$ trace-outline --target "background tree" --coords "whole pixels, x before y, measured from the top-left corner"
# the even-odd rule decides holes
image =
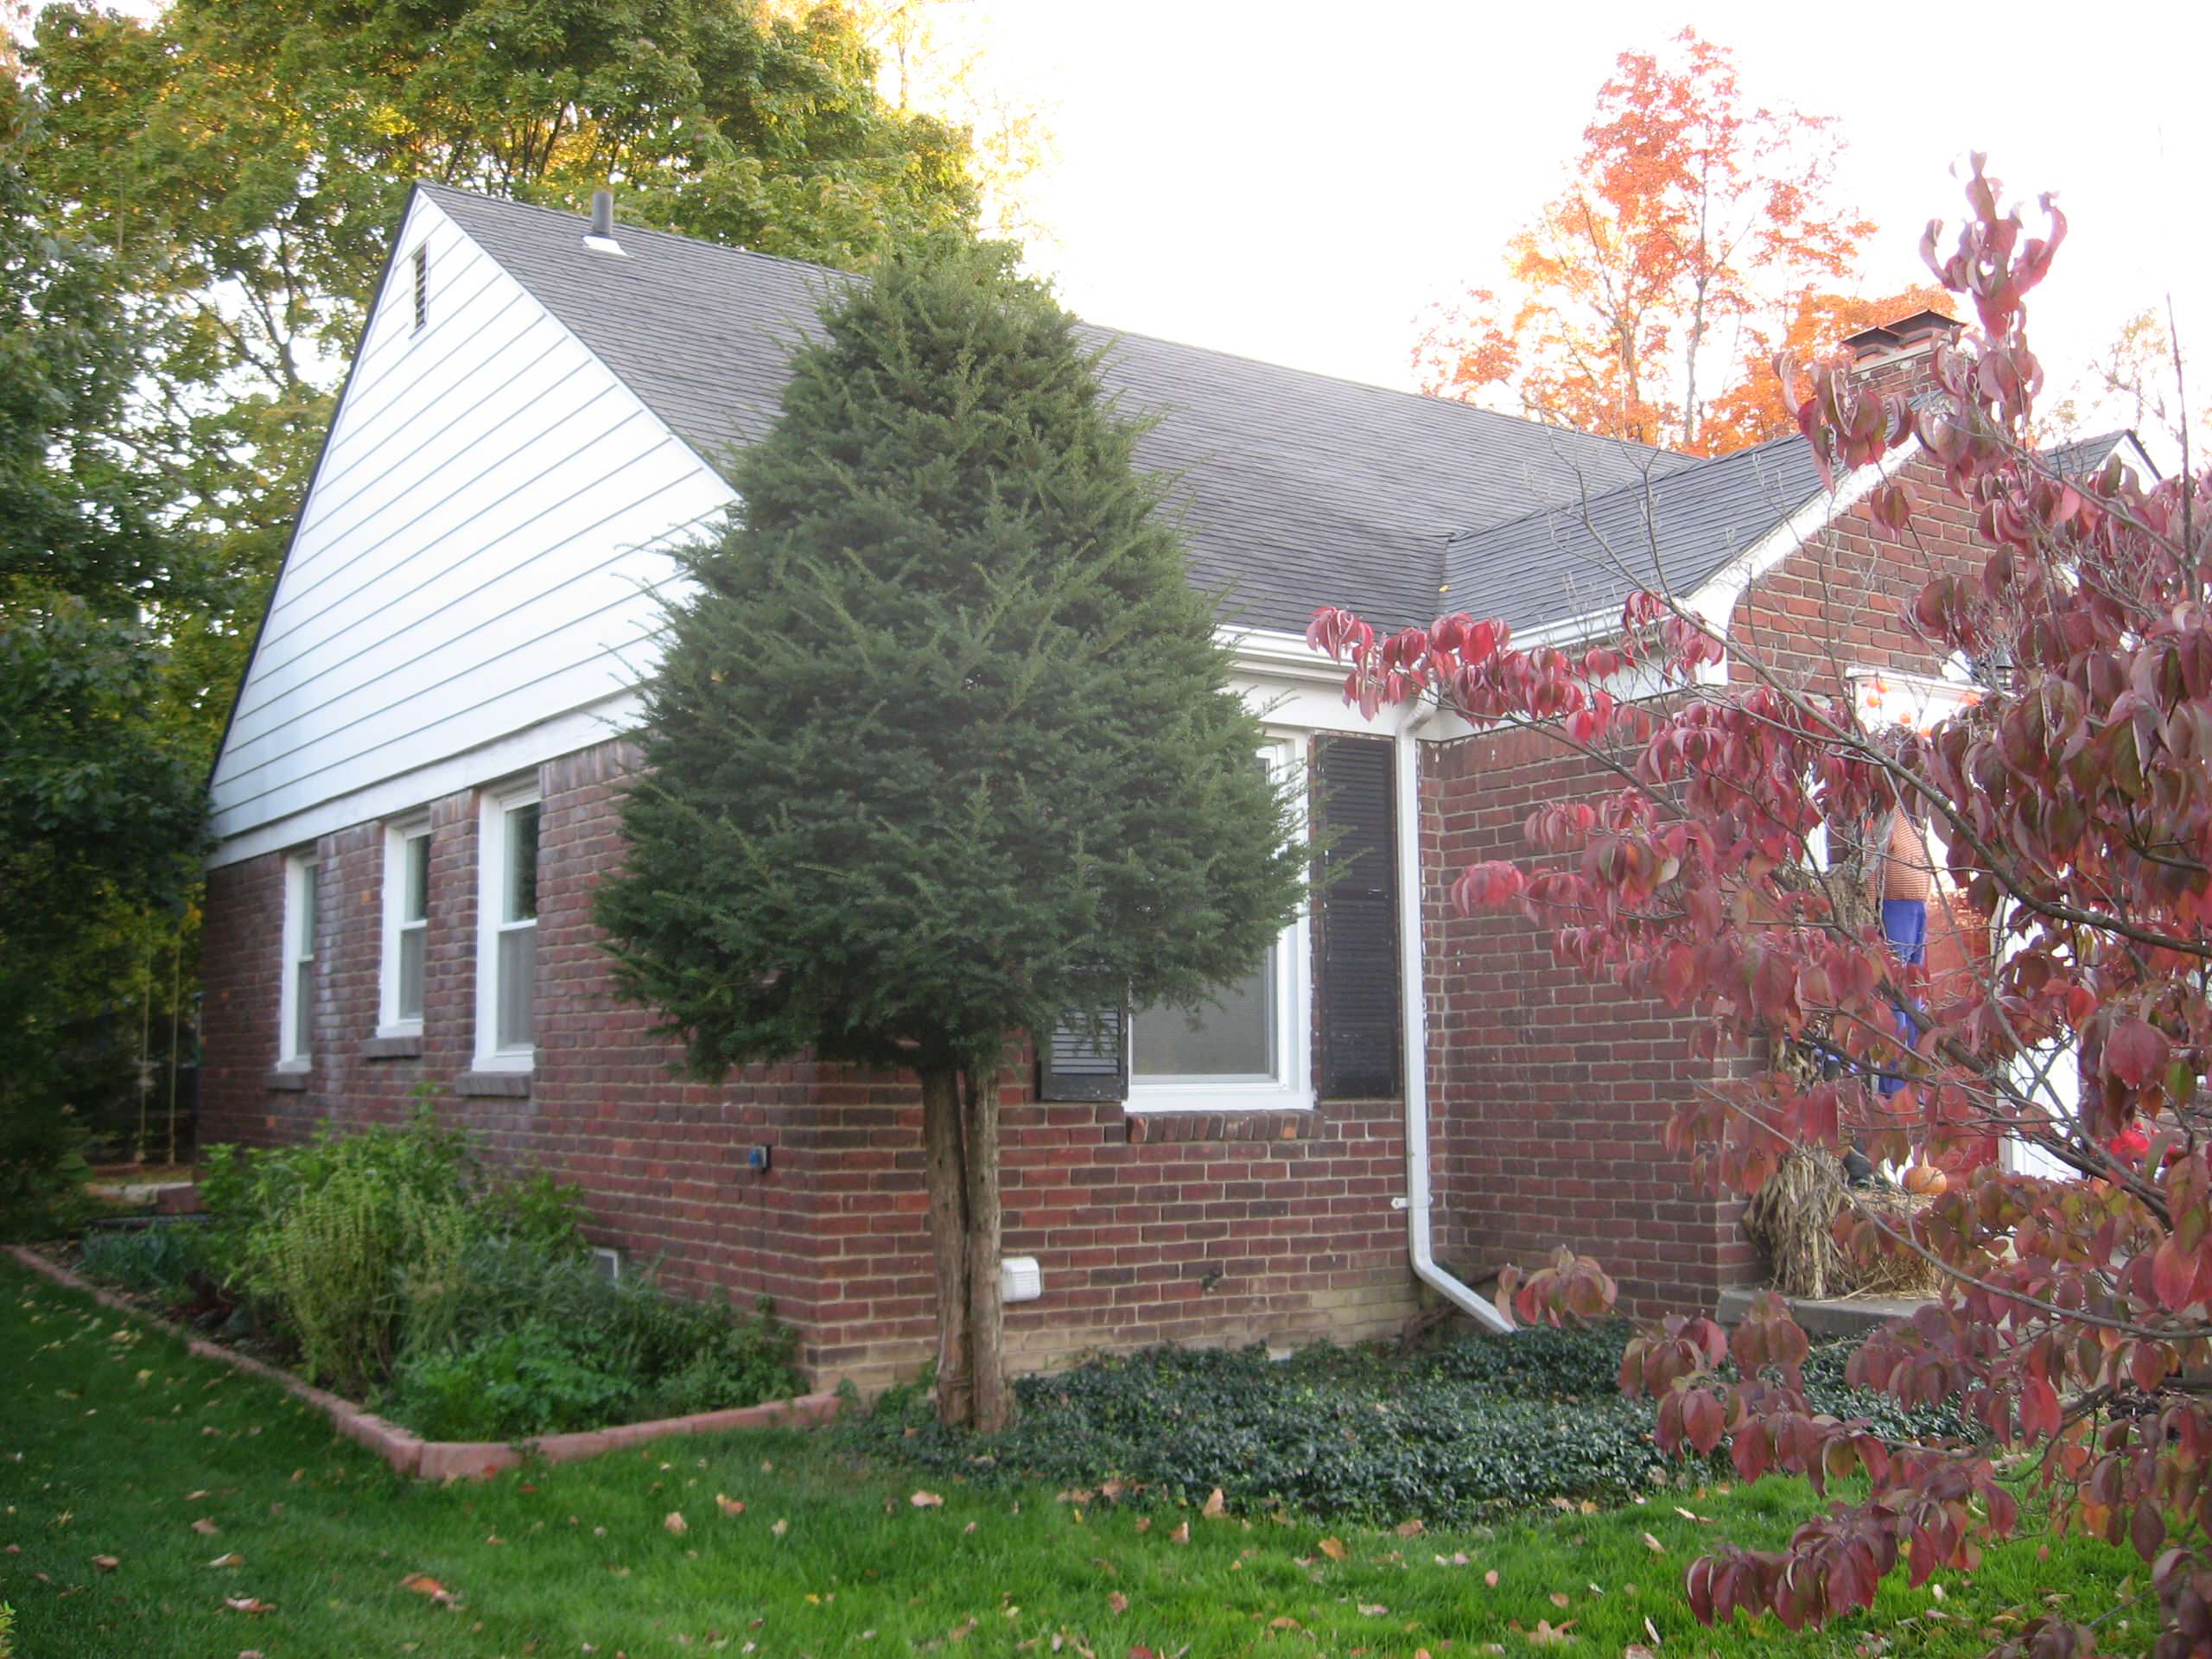
[[[2162,451],[2152,455],[2158,464],[2176,466],[2202,442],[2203,432],[2212,429],[2212,412],[2188,410],[2187,399],[2203,391],[2190,391],[2185,361],[2178,355],[2164,308],[2145,308],[2128,317],[2064,393],[2037,416],[2040,434],[2056,442],[2121,426]]]
[[[628,992],[665,1013],[701,1076],[797,1054],[914,1070],[921,1085],[938,1290],[939,1412],[949,1421],[996,1427],[1008,1418],[999,1305],[998,1090],[1011,1036],[1051,1031],[1073,1011],[1116,1003],[1193,1005],[1260,961],[1301,898],[1290,788],[1263,774],[1258,721],[1227,689],[1230,659],[1160,502],[1165,485],[1132,466],[1136,428],[1105,406],[1092,358],[1044,288],[1008,274],[1006,252],[941,238],[831,294],[818,340],[800,347],[776,428],[737,461],[738,508],[725,535],[689,557],[692,592],[670,607],[665,655],[646,692],[643,772],[625,808],[630,861],[599,900]]]
[[[177,0],[147,20],[78,3],[44,8],[29,57],[46,108],[26,162],[73,232],[118,252],[146,275],[137,301],[165,313],[155,381],[186,427],[175,491],[194,531],[213,540],[238,580],[225,615],[200,639],[220,722],[410,183],[419,176],[549,205],[581,209],[594,188],[614,182],[629,219],[843,268],[864,263],[880,242],[972,223],[976,200],[963,135],[930,118],[889,109],[875,91],[876,60],[844,11],[823,5],[791,17],[717,0],[591,0],[533,8],[485,0],[432,10],[403,4],[337,5],[321,0]]]
[[[1788,294],[1847,276],[1859,243],[1874,227],[1833,201],[1841,142],[1831,118],[1745,104],[1730,52],[1685,29],[1669,54],[1624,52],[1603,87],[1567,188],[1507,247],[1505,291],[1479,289],[1433,315],[1413,358],[1422,390],[1441,396],[1497,398],[1529,417],[1666,447],[1707,453],[1707,367],[1716,350],[1732,359],[1738,327]]]
[[[1313,637],[1353,663],[1347,692],[1376,702],[1433,696],[1478,718],[1550,721],[1563,743],[1626,760],[1618,791],[1534,814],[1531,842],[1573,860],[1536,874],[1499,861],[1463,874],[1459,904],[1522,908],[1586,973],[1698,1015],[1704,1052],[1811,1040],[1835,1063],[1723,1084],[1676,1109],[1668,1135],[1718,1186],[1755,1191],[1792,1149],[1861,1147],[1898,1163],[1991,1135],[2018,1137],[2067,1175],[2061,1180],[1984,1164],[1909,1218],[1847,1201],[1836,1233],[1852,1250],[1914,1254],[1942,1270],[1937,1305],[1867,1339],[1848,1376],[1912,1405],[1953,1401],[1979,1428],[1967,1442],[1904,1445],[1809,1410],[1798,1373],[1807,1339],[1773,1297],[1729,1337],[1707,1319],[1669,1319],[1630,1344],[1622,1386],[1656,1395],[1662,1448],[1728,1449],[1739,1475],[1864,1476],[1866,1492],[1804,1522],[1781,1550],[1719,1547],[1691,1567],[1687,1589],[1700,1619],[1770,1609],[1791,1630],[1865,1607],[1891,1569],[1972,1568],[1979,1537],[2012,1533],[2031,1492],[2054,1518],[2140,1553],[2160,1608],[2159,1659],[2203,1652],[2212,1622],[2212,1113],[2203,1090],[2212,1063],[2212,552],[2202,477],[2148,484],[2114,461],[2089,480],[2055,476],[2029,435],[2042,370],[2026,340],[2025,296],[2045,276],[2065,223],[2035,236],[1976,161],[1955,249],[1928,262],[1979,320],[1979,333],[1935,359],[1946,402],[1857,397],[1846,365],[1817,365],[1796,415],[1826,472],[1880,466],[1916,439],[1939,482],[1916,487],[1891,476],[1869,497],[1873,521],[1911,545],[1936,514],[1979,525],[1980,568],[1932,568],[1904,616],[1935,653],[1982,665],[1979,697],[1930,730],[1869,728],[1850,695],[1793,684],[1661,594],[1630,599],[1620,642],[1582,655],[1513,649],[1498,628],[1456,617],[1379,642],[1355,617],[1320,613]],[[1899,803],[1930,811],[1966,903],[1988,931],[1987,952],[1940,985],[1897,956],[1876,927],[1850,925],[1815,832],[1866,824]],[[1598,1263],[1570,1258],[1507,1287],[1524,1319],[1602,1310],[1611,1290]],[[2095,1650],[2100,1635],[2060,1611],[2037,1616],[2000,1650],[2063,1658]],[[1643,658],[1678,689],[1654,705],[1616,703],[1605,682]],[[1734,652],[1732,683],[1697,685],[1699,669]]]
[[[79,1139],[70,1113],[118,1082],[65,1052],[64,1033],[86,1017],[114,1012],[123,988],[139,989],[148,960],[183,928],[200,848],[204,754],[163,696],[164,632],[198,609],[204,580],[193,543],[167,528],[159,477],[143,467],[142,441],[151,441],[131,404],[154,347],[125,301],[131,274],[107,254],[51,233],[51,216],[19,163],[22,130],[31,114],[12,81],[0,82],[0,1210],[14,1216],[53,1193],[62,1161]]]

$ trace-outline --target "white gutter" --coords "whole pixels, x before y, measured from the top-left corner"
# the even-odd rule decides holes
[[[1414,705],[1395,734],[1398,872],[1406,1143],[1408,1242],[1412,1267],[1418,1279],[1491,1331],[1503,1334],[1517,1328],[1509,1317],[1438,1263],[1433,1251],[1427,1097],[1425,974],[1423,940],[1417,728],[1436,711],[1426,702]]]

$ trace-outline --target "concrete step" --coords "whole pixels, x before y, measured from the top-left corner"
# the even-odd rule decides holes
[[[1907,1318],[1929,1303],[1925,1299],[1853,1297],[1832,1299],[1787,1299],[1794,1319],[1809,1337],[1821,1338],[1862,1336],[1894,1319]],[[1723,1325],[1732,1326],[1747,1316],[1758,1291],[1755,1287],[1724,1289],[1719,1298],[1715,1317]]]

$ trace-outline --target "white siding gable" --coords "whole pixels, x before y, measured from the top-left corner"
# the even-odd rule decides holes
[[[649,590],[672,574],[668,550],[705,527],[734,499],[727,483],[431,200],[416,194],[371,315],[215,768],[212,785],[216,865],[296,843],[595,741],[629,711],[658,609]],[[427,250],[428,321],[416,329],[415,249]]]

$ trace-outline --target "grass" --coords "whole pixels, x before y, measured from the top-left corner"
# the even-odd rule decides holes
[[[15,1605],[21,1656],[424,1655],[817,1656],[936,1651],[961,1656],[1068,1652],[1285,1656],[1520,1653],[1542,1620],[1567,1630],[1566,1654],[1751,1655],[1782,1643],[1800,1654],[1974,1655],[2057,1593],[2078,1617],[2102,1611],[2143,1578],[2129,1555],[2075,1541],[2024,1541],[1992,1551],[1975,1575],[1942,1575],[1942,1599],[1891,1582],[1872,1616],[1793,1641],[1769,1620],[1701,1630],[1681,1603],[1681,1573],[1715,1538],[1777,1542],[1814,1501],[1794,1483],[1672,1495],[1617,1510],[1545,1514],[1485,1528],[1421,1533],[1200,1516],[1193,1509],[1058,1501],[1052,1489],[926,1478],[942,1505],[914,1506],[917,1476],[891,1461],[861,1462],[826,1436],[736,1435],[659,1444],[588,1464],[519,1470],[489,1482],[431,1487],[404,1483],[272,1387],[189,1356],[170,1339],[0,1261],[0,1599]],[[416,1573],[438,1580],[448,1599],[403,1587]],[[2113,1651],[2147,1643],[2139,1630],[2111,1631]],[[267,1603],[266,1613],[232,1611],[226,1599]],[[742,1501],[742,1515],[723,1516],[717,1493]]]

